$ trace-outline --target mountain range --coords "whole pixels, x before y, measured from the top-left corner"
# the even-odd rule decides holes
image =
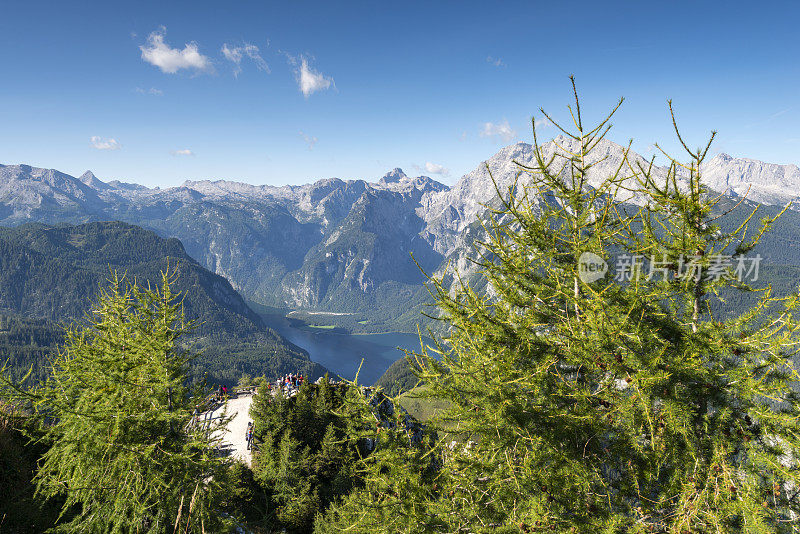
[[[119,220],[153,230],[162,237],[178,237],[191,257],[213,272],[227,278],[247,299],[269,306],[346,313],[368,313],[376,329],[413,329],[421,305],[429,299],[422,285],[425,273],[441,272],[448,261],[465,267],[476,220],[498,196],[492,178],[501,192],[508,190],[519,174],[518,164],[534,164],[533,146],[521,142],[504,148],[449,187],[426,176],[411,177],[395,168],[376,181],[325,179],[299,186],[257,186],[231,181],[185,181],[181,186],[163,189],[116,181],[103,182],[88,171],[78,178],[53,170],[20,165],[0,165],[0,225],[12,226],[27,222],[60,223]],[[708,160],[703,169],[707,186],[735,199],[747,195],[744,207],[758,203],[774,207],[800,198],[800,169],[794,165],[778,165],[720,154]],[[595,150],[596,163],[589,182],[622,166],[624,147],[604,139]],[[787,260],[799,255],[793,237],[797,218],[795,212],[783,236],[789,249],[775,252]],[[546,158],[574,148],[574,141],[560,136],[542,146]],[[645,159],[631,151],[627,160],[645,165]],[[664,176],[666,167],[654,167],[655,176]],[[635,195],[624,200],[638,202]]]

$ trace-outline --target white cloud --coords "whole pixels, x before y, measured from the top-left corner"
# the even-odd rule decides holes
[[[101,150],[117,150],[123,147],[116,139],[112,138],[104,138],[97,136],[92,136],[90,139],[90,146],[96,149]]]
[[[450,171],[442,165],[430,162],[426,162],[424,168],[427,173],[431,174],[435,174],[443,176],[448,176]]]
[[[226,60],[231,61],[234,65],[234,76],[238,77],[238,74],[242,72],[241,61],[245,56],[251,59],[256,65],[259,70],[269,73],[270,70],[266,62],[260,54],[259,48],[255,45],[247,43],[241,46],[230,46],[226,43],[224,43],[221,51]]]
[[[332,86],[335,86],[333,78],[324,75],[309,66],[307,58],[301,57],[298,65],[298,59],[286,53],[289,63],[295,66],[295,76],[300,90],[306,98],[315,92],[328,89]]]
[[[502,60],[501,58],[494,58],[493,56],[489,55],[486,60],[489,63],[495,66],[496,67],[505,67],[506,65]]]
[[[171,155],[176,156],[194,156],[194,153],[189,149],[183,149],[179,150],[174,150],[170,152]]]
[[[308,145],[308,150],[313,150],[313,149],[315,145],[318,141],[317,137],[311,136],[306,135],[304,132],[300,131],[300,135]]]
[[[182,69],[201,71],[211,71],[212,67],[210,59],[199,52],[198,45],[194,42],[184,44],[183,50],[172,48],[164,42],[166,28],[162,26],[158,31],[153,32],[149,35],[147,45],[140,47],[142,59],[148,63],[158,67],[162,72],[173,74]]]
[[[414,164],[413,167],[417,172],[426,174],[427,175],[439,175],[443,177],[449,176],[450,170],[446,168],[442,165],[430,162],[427,162],[422,166]]]
[[[499,137],[506,142],[509,142],[517,136],[517,132],[513,129],[511,127],[505,118],[502,123],[496,123],[488,122],[484,123],[483,129],[480,133],[480,137]]]
[[[155,88],[145,89],[136,86],[135,91],[140,94],[144,94],[156,96],[161,96],[163,95],[163,91]]]

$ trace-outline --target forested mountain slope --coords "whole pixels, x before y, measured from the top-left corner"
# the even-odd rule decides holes
[[[43,352],[30,347],[52,348],[53,335],[60,327],[82,318],[96,299],[99,291],[114,271],[141,285],[159,282],[161,272],[175,269],[177,278],[173,287],[182,293],[186,317],[197,320],[197,327],[191,339],[205,353],[195,363],[195,375],[210,372],[214,378],[234,380],[244,372],[269,375],[302,369],[309,374],[319,374],[325,371],[309,360],[307,354],[264,326],[259,316],[249,308],[226,279],[207,270],[186,254],[181,243],[176,238],[164,239],[153,232],[121,222],[96,222],[76,226],[32,224],[0,229],[0,310],[7,318],[0,326],[0,351],[13,356],[15,366],[28,365]]]

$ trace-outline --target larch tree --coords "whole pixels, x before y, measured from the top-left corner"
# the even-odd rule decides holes
[[[443,277],[431,279],[431,289],[448,330],[436,353],[423,349],[415,361],[426,386],[421,395],[448,402],[449,408],[433,423],[443,440],[462,439],[451,451],[440,442],[422,456],[442,458],[435,477],[423,479],[398,474],[398,463],[423,472],[411,453],[388,444],[364,459],[366,486],[328,514],[330,528],[346,528],[352,532],[374,532],[374,525],[391,524],[396,532],[789,532],[798,527],[798,400],[791,387],[798,322],[794,316],[798,295],[776,300],[766,288],[754,309],[730,320],[712,316],[712,301],[731,291],[753,290],[740,280],[741,264],[775,219],[767,219],[748,237],[747,223],[726,234],[714,222],[731,214],[714,212],[717,198],[702,185],[700,167],[707,150],[692,151],[688,165],[672,160],[667,173],[632,162],[624,148],[620,164],[607,176],[598,177],[593,169],[604,158],[593,153],[609,130],[611,115],[592,128],[585,127],[576,90],[572,128],[564,128],[544,113],[565,136],[549,157],[534,133],[534,165],[518,165],[521,176],[507,191],[497,190],[501,203],[483,223],[485,237],[477,262],[486,291],[457,277],[453,285]],[[635,196],[640,207],[621,202]],[[396,495],[416,500],[413,506]],[[722,254],[732,261],[720,266]]]
[[[213,437],[216,427],[202,428],[194,418],[203,402],[202,392],[189,390],[186,364],[195,356],[182,348],[178,340],[193,327],[183,316],[180,298],[169,289],[174,275],[164,273],[160,288],[142,289],[114,275],[83,324],[75,324],[67,330],[65,345],[52,364],[50,376],[40,387],[17,394],[28,399],[44,422],[44,442],[47,447],[35,478],[39,495],[63,499],[62,520],[56,531],[109,533],[114,532],[210,532],[220,528],[219,500],[224,493],[227,462],[216,453]]]
[[[758,207],[747,213],[741,202],[722,207],[723,192],[712,192],[703,184],[702,165],[714,138],[714,132],[705,146],[691,151],[678,129],[671,101],[668,106],[679,145],[687,153],[684,163],[662,151],[669,163],[667,173],[656,173],[652,164],[634,166],[643,191],[648,195],[639,232],[628,237],[649,264],[650,274],[640,282],[643,298],[658,305],[669,326],[660,336],[654,373],[635,381],[636,390],[647,402],[642,405],[640,430],[648,461],[641,467],[639,500],[645,524],[674,532],[796,532],[800,525],[800,475],[796,458],[800,457],[800,400],[793,385],[799,379],[793,365],[798,349],[798,293],[776,298],[769,284],[758,283],[760,260],[756,245],[784,211],[753,223]],[[736,293],[752,294],[754,305],[742,315],[731,314],[724,302]]]
[[[597,126],[585,127],[576,91],[574,105],[569,108],[575,128],[561,130],[570,144],[558,145],[548,158],[539,143],[534,127],[534,166],[519,165],[518,180],[506,191],[497,190],[501,203],[484,223],[486,240],[480,244],[479,268],[488,290],[479,292],[459,278],[454,288],[435,278],[432,285],[443,319],[451,328],[437,356],[424,352],[418,362],[430,398],[450,400],[450,408],[441,420],[442,429],[455,431],[475,443],[467,452],[453,454],[442,471],[449,491],[439,504],[451,528],[572,531],[613,531],[631,527],[635,504],[627,498],[633,486],[629,461],[639,436],[631,424],[639,399],[625,387],[631,382],[634,362],[628,353],[649,354],[657,340],[648,303],[638,300],[636,287],[617,284],[609,273],[580,271],[611,262],[612,255],[626,249],[625,239],[636,219],[618,199],[627,195],[631,179],[627,165],[627,149],[610,175],[589,182],[594,168],[602,158],[594,154],[610,129],[610,120],[622,102]]]

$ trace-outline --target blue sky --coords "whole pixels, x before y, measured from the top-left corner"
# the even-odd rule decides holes
[[[394,166],[452,183],[510,142],[531,140],[530,119],[542,107],[564,120],[571,95],[568,75],[575,74],[587,118],[599,118],[621,96],[627,97],[610,138],[621,143],[633,137],[635,149],[646,154],[654,141],[675,148],[665,99],[673,98],[686,137],[694,145],[702,143],[711,128],[720,131],[714,150],[777,163],[800,163],[800,47],[796,26],[800,9],[796,2],[400,2],[83,2],[22,2],[3,0],[0,9],[0,164],[24,163],[79,174],[89,168],[99,177],[162,186],[179,185],[184,179],[228,179],[257,184],[297,184],[327,177],[376,179]],[[556,132],[545,126],[539,133],[550,138]]]

